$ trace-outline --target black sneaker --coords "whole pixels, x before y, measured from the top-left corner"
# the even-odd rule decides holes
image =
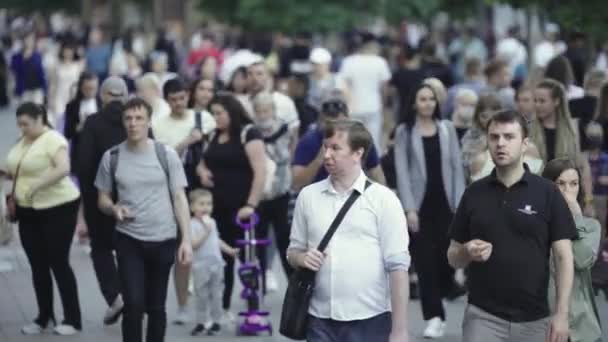
[[[207,334],[207,335],[211,336],[215,336],[216,335],[220,332],[221,328],[219,324],[217,323],[213,323],[211,327],[208,329]]]
[[[205,332],[205,328],[203,324],[197,324],[193,330],[191,332],[191,336],[198,336],[204,333]]]

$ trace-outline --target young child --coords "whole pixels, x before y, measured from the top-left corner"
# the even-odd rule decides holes
[[[224,287],[224,262],[221,252],[233,257],[238,256],[239,250],[231,247],[219,238],[215,220],[210,216],[213,209],[212,195],[208,190],[196,189],[189,194],[190,206],[193,217],[191,221],[192,237],[192,245],[194,252],[192,269],[196,299],[197,317],[197,324],[190,334],[196,336],[203,334],[206,330],[207,335],[216,335],[220,330],[219,323],[223,315],[222,304],[222,295]]]

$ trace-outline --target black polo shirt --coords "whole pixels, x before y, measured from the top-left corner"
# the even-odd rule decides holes
[[[505,320],[513,322],[527,322],[549,317],[548,299],[549,259],[552,242],[564,239],[575,239],[577,235],[573,218],[565,200],[554,183],[531,173],[526,169],[525,175],[516,183],[508,188],[497,179],[494,171],[491,175],[472,184],[465,191],[450,229],[451,239],[463,244],[474,239],[480,239],[492,243],[493,247],[492,255],[485,263],[473,262],[469,265],[469,303]]]

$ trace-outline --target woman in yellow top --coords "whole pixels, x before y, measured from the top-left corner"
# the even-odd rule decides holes
[[[63,136],[49,127],[45,107],[29,102],[18,106],[16,114],[18,126],[22,133],[22,137],[10,151],[7,160],[8,170],[15,183],[15,194],[20,238],[32,270],[33,284],[39,311],[38,315],[34,322],[22,328],[23,334],[39,334],[54,324],[54,333],[62,335],[72,335],[81,330],[81,317],[76,280],[69,262],[69,253],[76,225],[80,193],[68,176],[70,171],[67,142]],[[53,289],[51,272],[56,280],[62,301],[65,316],[63,322],[57,326],[53,310]]]

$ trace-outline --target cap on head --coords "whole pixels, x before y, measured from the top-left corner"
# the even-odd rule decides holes
[[[126,83],[121,77],[111,76],[106,79],[102,84],[101,89],[101,94],[107,94],[111,95],[114,99],[122,102],[126,102],[128,98],[128,89]]]
[[[331,54],[327,49],[320,47],[316,47],[311,51],[310,58],[310,62],[317,64],[328,64],[331,62],[332,58]]]

